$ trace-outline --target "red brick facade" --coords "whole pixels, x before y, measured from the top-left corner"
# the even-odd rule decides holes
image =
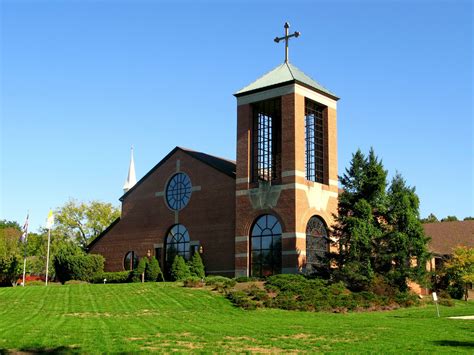
[[[270,214],[277,218],[282,228],[281,245],[281,271],[287,273],[304,272],[306,263],[306,227],[311,216],[319,216],[329,228],[333,222],[333,216],[337,211],[337,147],[336,98],[293,82],[270,87],[257,92],[239,93],[237,99],[237,161],[233,168],[233,176],[220,168],[221,159],[213,157],[211,162],[197,158],[192,154],[203,154],[177,148],[173,151],[132,188],[122,199],[122,218],[91,245],[90,252],[102,254],[106,259],[106,270],[115,271],[123,270],[125,253],[132,250],[141,257],[147,254],[148,249],[155,255],[155,248],[164,248],[159,264],[164,265],[165,238],[170,228],[177,223],[184,225],[188,230],[192,244],[203,247],[203,258],[207,273],[234,276],[251,275],[251,245],[250,231],[256,219],[261,215]],[[281,98],[281,137],[280,176],[270,185],[251,181],[252,153],[253,104],[271,98]],[[305,173],[305,101],[307,97],[323,106],[323,138],[324,154],[323,158],[324,174],[322,183],[307,181]],[[178,212],[172,211],[166,203],[164,194],[168,181],[178,171],[186,173],[190,178],[194,188],[188,205]],[[259,204],[252,200],[252,196],[258,196]],[[273,203],[265,199],[271,195]]]
[[[128,251],[134,251],[141,257],[146,255],[149,249],[154,256],[156,247],[164,247],[166,235],[171,227],[178,223],[186,227],[190,236],[191,244],[200,245],[203,251],[202,256],[207,272],[233,276],[234,272],[234,246],[233,237],[235,228],[234,221],[234,210],[235,200],[234,196],[235,182],[234,178],[223,173],[189,155],[185,150],[175,149],[175,151],[154,169],[143,179],[123,198],[121,219],[91,246],[90,252],[101,254],[106,258],[106,271],[119,271],[124,270],[124,257]],[[178,171],[186,173],[191,180],[193,187],[198,187],[199,191],[193,191],[188,205],[177,213],[169,208],[162,193],[165,189],[168,181]],[[159,263],[164,266],[164,252]]]

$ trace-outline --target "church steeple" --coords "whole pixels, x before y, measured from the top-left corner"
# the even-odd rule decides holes
[[[134,162],[133,151],[133,145],[131,148],[131,155],[129,169],[127,178],[124,184],[123,189],[124,193],[125,193],[131,189],[136,183],[136,178]]]

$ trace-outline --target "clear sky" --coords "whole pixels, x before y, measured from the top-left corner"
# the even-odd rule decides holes
[[[45,221],[49,209],[61,206],[70,198],[87,201],[97,199],[118,205],[128,168],[130,147],[134,145],[137,177],[141,177],[177,145],[229,158],[235,159],[236,100],[232,94],[282,62],[284,58],[283,44],[273,43],[273,37],[282,35],[284,21],[303,34],[290,44],[290,61],[340,97],[338,112],[339,174],[343,172],[357,148],[367,152],[372,145],[391,175],[399,171],[416,190],[421,200],[421,216],[434,212],[437,216],[456,215],[461,218],[474,214],[473,189],[473,7],[470,1],[153,1],[22,1],[2,0],[1,5],[1,200],[0,219],[15,220],[22,224],[29,209],[31,229],[35,230]]]

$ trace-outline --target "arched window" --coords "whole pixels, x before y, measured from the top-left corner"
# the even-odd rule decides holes
[[[131,270],[135,269],[138,265],[138,255],[133,251],[128,251],[125,256],[124,261],[124,269],[128,271]]]
[[[184,226],[180,224],[175,224],[169,231],[167,235],[166,242],[166,262],[167,270],[170,270],[172,264],[176,255],[180,255],[186,260],[190,260],[190,239],[189,234],[187,230]]]
[[[307,273],[311,273],[315,272],[317,268],[324,265],[324,261],[329,251],[329,244],[328,231],[324,222],[320,217],[316,216],[312,216],[308,222],[306,230],[306,269]]]
[[[281,273],[281,259],[282,249],[281,242],[282,230],[281,225],[277,218],[271,215],[263,215],[256,220],[251,231],[251,272],[252,276],[261,277]]]

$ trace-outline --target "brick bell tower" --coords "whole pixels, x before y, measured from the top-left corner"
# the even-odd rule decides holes
[[[288,43],[290,38],[300,36],[299,32],[288,34],[289,24],[285,23],[285,37],[275,38],[275,42],[285,41],[285,62],[234,94],[237,99],[237,158],[236,183],[235,276],[266,276],[279,273],[310,273],[314,271],[329,248],[330,228],[333,223],[333,216],[337,211],[338,186],[337,155],[337,136],[336,115],[338,98],[290,63],[288,59]]]

